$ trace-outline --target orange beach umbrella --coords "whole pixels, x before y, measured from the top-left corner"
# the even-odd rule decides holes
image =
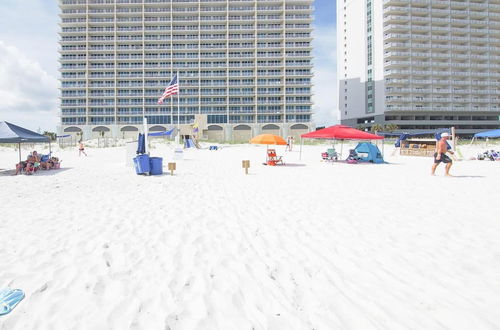
[[[262,134],[252,138],[249,143],[256,144],[277,145],[285,145],[288,143],[281,137],[276,135],[270,134]]]

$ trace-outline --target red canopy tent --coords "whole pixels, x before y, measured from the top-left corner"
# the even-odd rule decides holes
[[[384,137],[373,134],[356,129],[343,125],[335,125],[326,128],[304,134],[301,135],[302,138],[307,138],[330,139],[337,139],[344,140],[342,139],[355,140],[375,140],[384,139]]]
[[[335,125],[326,128],[304,134],[301,135],[301,138],[331,139],[344,140],[379,140],[384,139],[384,137],[373,134],[356,129],[348,126],[342,125]],[[342,146],[341,148],[341,155],[342,153]]]

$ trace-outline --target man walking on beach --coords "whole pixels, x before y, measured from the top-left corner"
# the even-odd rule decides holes
[[[448,146],[447,141],[450,137],[449,133],[445,132],[441,134],[441,139],[437,142],[436,152],[434,155],[434,163],[432,167],[431,175],[435,175],[436,167],[442,162],[446,164],[445,171],[445,176],[450,176],[449,171],[452,165],[452,160],[446,154],[446,152],[455,153],[450,150],[448,152]]]

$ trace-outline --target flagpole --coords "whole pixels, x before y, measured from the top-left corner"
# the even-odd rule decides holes
[[[148,137],[148,123],[147,118],[145,115],[143,118],[143,125],[145,144],[145,153],[147,153],[149,152]]]
[[[179,71],[177,71],[177,75],[178,93],[177,91],[178,99],[178,117],[177,124],[178,136],[178,140],[179,144],[181,143],[180,138],[180,84]]]

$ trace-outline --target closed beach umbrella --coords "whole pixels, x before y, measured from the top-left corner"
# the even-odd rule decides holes
[[[144,154],[146,153],[145,142],[145,135],[141,133],[139,133],[138,136],[138,147],[136,153],[139,154]]]

